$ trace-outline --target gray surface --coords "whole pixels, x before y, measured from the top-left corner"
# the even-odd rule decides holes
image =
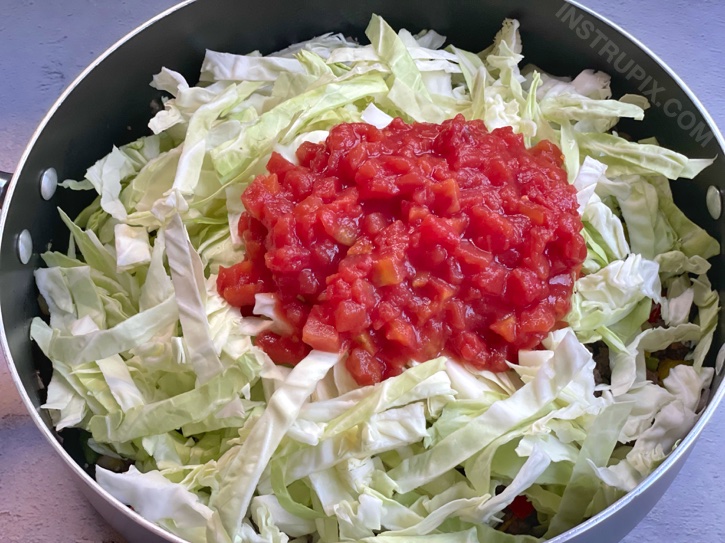
[[[13,171],[30,136],[50,105],[79,72],[112,43],[146,19],[174,4],[174,0],[131,0],[108,2],[93,0],[67,0],[63,2],[0,0],[0,170]],[[103,522],[75,488],[59,460],[30,421],[11,382],[4,363],[0,361],[0,542],[89,542],[122,543],[122,539]],[[667,62],[690,86],[722,129],[725,125],[725,69],[722,57],[725,50],[725,4],[714,0],[700,2],[643,0],[584,0],[586,4],[625,28]],[[725,469],[722,452],[725,448],[725,406],[722,406],[702,435],[683,470],[665,496],[641,524],[625,539],[625,543],[641,543],[667,541],[678,543],[725,543]]]

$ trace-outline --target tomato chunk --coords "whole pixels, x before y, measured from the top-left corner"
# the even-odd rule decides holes
[[[257,346],[263,349],[277,364],[295,365],[301,361],[310,352],[311,348],[307,345],[297,336],[281,336],[273,332],[265,331],[258,335],[255,340]]]
[[[365,350],[357,348],[352,350],[345,362],[346,367],[358,384],[363,386],[375,384],[382,380],[382,368],[380,362]]]

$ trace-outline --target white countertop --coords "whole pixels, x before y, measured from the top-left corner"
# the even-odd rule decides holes
[[[109,3],[95,0],[66,0],[62,2],[0,0],[0,124],[0,170],[13,171],[30,136],[51,104],[80,71],[112,43],[149,18],[174,4],[174,0],[117,0]],[[26,414],[8,374],[5,362],[0,360],[0,541],[10,543],[124,543],[122,538],[106,525],[75,487],[62,463]],[[715,0],[692,2],[685,0],[581,0],[586,4],[625,28],[668,63],[696,93],[721,129],[725,129],[725,61],[725,3]],[[682,471],[657,506],[623,543],[725,543],[725,459],[725,409],[722,405],[701,437]]]

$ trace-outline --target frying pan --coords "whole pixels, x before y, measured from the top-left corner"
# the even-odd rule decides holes
[[[242,53],[258,48],[267,52],[322,32],[336,30],[360,36],[371,12],[381,13],[394,27],[434,28],[462,47],[475,49],[492,37],[504,16],[516,16],[522,21],[527,60],[553,73],[570,74],[591,66],[612,73],[615,94],[635,91],[637,84],[614,71],[601,56],[567,26],[579,15],[586,17],[662,87],[661,101],[676,100],[698,123],[713,124],[683,84],[638,44],[602,20],[577,7],[566,24],[556,17],[564,3],[557,1],[530,3],[522,1],[461,2],[453,5],[429,1],[387,3],[359,2],[340,13],[339,4],[319,0],[302,5],[276,1],[254,6],[231,0],[199,0],[184,3],[144,26],[108,52],[72,85],[52,110],[27,149],[8,190],[0,220],[0,320],[2,331],[0,344],[23,399],[38,426],[71,469],[82,488],[104,517],[131,541],[179,541],[133,514],[98,488],[60,444],[40,406],[38,376],[47,381],[49,369],[27,339],[29,320],[39,312],[31,271],[38,265],[38,253],[50,243],[61,249],[68,239],[53,209],[59,205],[73,214],[86,204],[60,190],[46,201],[38,185],[48,167],[54,168],[59,178],[81,178],[86,168],[111,148],[145,134],[150,102],[159,97],[146,84],[162,65],[173,67],[193,81],[206,48]],[[618,540],[650,509],[678,472],[697,437],[725,393],[721,376],[713,384],[709,406],[692,432],[676,451],[649,479],[613,507],[554,541],[604,542]],[[717,189],[723,189],[723,141],[716,129],[708,127],[714,136],[707,141],[681,128],[677,121],[660,108],[652,108],[645,123],[625,127],[634,137],[657,134],[662,144],[692,156],[719,156],[717,162],[693,184],[674,186],[676,198],[683,210],[722,241],[723,224],[708,216],[705,203],[708,192],[718,198]],[[715,261],[711,277],[719,282],[723,257]],[[31,248],[29,263],[20,262],[19,253]],[[713,345],[719,347],[723,338],[721,325]],[[72,451],[72,440],[65,438],[65,446]]]

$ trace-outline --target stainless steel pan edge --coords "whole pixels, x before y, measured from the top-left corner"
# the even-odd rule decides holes
[[[721,383],[712,392],[710,402],[695,426],[668,459],[636,489],[604,511],[574,529],[551,540],[556,543],[570,542],[589,543],[619,540],[649,511],[676,476],[690,452],[692,446],[725,395],[725,386]],[[21,397],[37,426],[82,484],[81,489],[106,520],[131,541],[168,541],[178,543],[182,540],[162,530],[121,504],[97,485],[70,457],[58,442],[58,438],[49,427],[37,408],[13,362],[5,331],[2,311],[0,307],[0,326],[4,330],[0,337],[0,347],[9,364],[10,371]],[[120,40],[105,52],[72,83],[49,111],[24,152],[17,170],[18,174],[10,182],[6,196],[6,203],[0,212],[0,232],[3,232],[19,176],[35,143],[59,107],[80,83],[105,59],[121,46],[168,15],[198,1],[187,0],[145,23]],[[575,2],[569,2],[617,32],[637,46],[659,65],[689,98],[711,129],[721,153],[725,150],[725,142],[710,116],[684,82],[655,55],[628,33],[589,9]],[[8,241],[3,236],[0,240],[0,246]]]

